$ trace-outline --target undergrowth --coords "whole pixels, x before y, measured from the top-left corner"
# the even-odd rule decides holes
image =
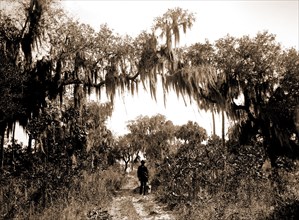
[[[120,171],[118,167],[109,167],[108,169],[100,171],[92,172],[82,170],[65,176],[68,180],[58,180],[62,177],[52,176],[54,178],[46,184],[40,179],[37,181],[33,179],[21,177],[12,177],[5,179],[1,178],[1,184],[0,199],[1,207],[0,211],[2,219],[85,219],[89,212],[95,209],[98,210],[106,210],[109,203],[116,191],[121,187],[123,180],[123,176],[119,175]]]
[[[236,149],[223,149],[220,139],[215,138],[209,140],[207,144],[195,145],[182,145],[178,151],[164,160],[157,168],[156,174],[152,182],[153,186],[157,191],[158,199],[162,202],[166,203],[170,209],[177,213],[177,218],[189,220],[206,219],[255,219],[259,220],[290,219],[299,219],[297,212],[299,209],[299,189],[298,185],[299,173],[299,167],[297,162],[285,160],[280,166],[271,169],[271,173],[264,171],[262,167],[266,157],[262,147],[250,145],[240,146]],[[292,167],[287,170],[286,167]]]

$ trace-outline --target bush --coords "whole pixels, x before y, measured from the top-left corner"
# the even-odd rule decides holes
[[[198,194],[203,190],[204,190],[210,193],[215,193],[222,187],[224,171],[224,151],[221,147],[221,140],[215,137],[215,139],[210,139],[206,145],[200,144],[188,143],[181,146],[176,154],[166,159],[162,165],[160,166],[156,176],[154,182],[164,183],[159,187],[162,192],[160,199],[166,202],[171,206],[176,206],[187,202],[191,202],[198,199]]]
[[[248,145],[241,145],[229,146],[228,149],[223,149],[221,141],[217,136],[209,139],[206,144],[199,144],[195,145],[189,144],[182,145],[176,154],[172,155],[168,158],[158,167],[156,176],[153,181],[158,188],[159,199],[164,202],[177,211],[180,219],[267,219],[268,216],[282,216],[282,213],[292,213],[288,216],[293,216],[296,209],[296,204],[287,206],[286,200],[295,201],[294,193],[298,196],[298,189],[294,181],[297,177],[290,175],[290,169],[278,168],[275,173],[273,170],[269,176],[263,173],[262,167],[266,157],[265,152],[259,142]],[[286,207],[281,210],[280,207]],[[297,172],[293,169],[293,173]]]
[[[24,175],[19,177],[7,176],[1,179],[0,201],[1,205],[0,210],[1,218],[12,219],[12,218],[25,219],[82,219],[93,206],[104,210],[112,197],[115,191],[121,187],[123,180],[123,176],[118,174],[121,172],[115,167],[110,167],[106,170],[92,173],[87,171],[73,171],[69,173],[58,173],[53,170],[48,170],[48,173],[42,172],[34,177],[30,178]]]
[[[299,200],[291,200],[289,201],[284,201],[280,206],[275,209],[267,219],[270,220],[292,220],[299,219]]]
[[[93,210],[106,210],[110,202],[115,191],[119,189],[123,182],[123,176],[119,174],[119,170],[115,167],[111,167],[106,170],[94,173],[83,171],[80,177],[74,179],[74,183],[71,187],[67,193],[67,198],[62,198],[53,205],[43,211],[38,217],[40,219],[85,219],[88,214]]]

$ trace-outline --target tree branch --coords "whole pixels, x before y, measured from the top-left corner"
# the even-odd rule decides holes
[[[243,110],[247,113],[248,117],[251,121],[256,122],[256,119],[250,111],[248,106],[244,105],[237,105],[234,101],[232,104],[233,109],[236,110]]]

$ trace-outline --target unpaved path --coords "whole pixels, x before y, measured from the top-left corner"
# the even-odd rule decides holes
[[[164,208],[156,202],[153,194],[149,194],[144,196],[138,194],[137,188],[139,184],[137,178],[136,178],[130,174],[126,177],[127,181],[119,192],[117,192],[117,196],[113,199],[109,213],[112,217],[112,220],[126,220],[124,219],[131,220],[172,220],[176,218]]]

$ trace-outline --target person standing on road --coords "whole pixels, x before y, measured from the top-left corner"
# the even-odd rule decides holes
[[[143,192],[144,196],[146,192],[146,188],[149,176],[147,167],[144,165],[145,163],[144,159],[143,161],[142,159],[141,164],[138,168],[137,175],[140,182],[140,194],[141,196]]]

